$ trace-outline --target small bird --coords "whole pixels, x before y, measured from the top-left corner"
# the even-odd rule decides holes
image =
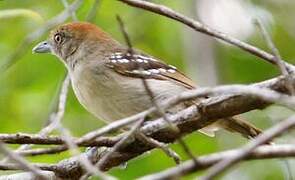
[[[108,34],[95,25],[87,22],[74,22],[59,26],[51,32],[48,39],[40,43],[33,48],[33,53],[50,53],[56,56],[65,64],[70,76],[73,89],[80,103],[90,112],[100,119],[110,122],[125,118],[145,110],[152,107],[152,101],[143,84],[142,78],[144,78],[153,94],[154,101],[160,103],[174,96],[190,89],[195,89],[196,85],[192,80],[179,71],[176,67],[166,64],[158,59],[136,50],[131,54],[128,48],[115,40]],[[225,120],[218,120],[213,124],[198,131],[213,137],[215,131],[221,128],[228,130],[232,132],[237,132],[247,138],[254,138],[262,131],[242,119],[232,117]],[[194,103],[194,100],[190,103],[181,103],[169,109],[169,113],[174,113]]]

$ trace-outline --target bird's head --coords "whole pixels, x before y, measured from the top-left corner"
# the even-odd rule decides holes
[[[76,22],[60,25],[56,29],[52,30],[47,40],[39,43],[33,49],[33,53],[51,53],[57,56],[67,64],[72,62],[68,62],[78,58],[85,57],[89,54],[102,53],[108,49],[112,49],[119,44],[110,37],[110,36],[95,25],[90,23],[84,22]]]

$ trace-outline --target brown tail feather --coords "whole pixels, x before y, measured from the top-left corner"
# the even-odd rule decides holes
[[[215,123],[200,130],[203,133],[207,135],[214,136],[214,131],[215,131],[221,128],[229,131],[232,132],[241,134],[243,136],[248,139],[252,139],[256,137],[263,132],[261,130],[250,123],[240,118],[235,116],[236,117],[231,117],[222,119],[215,122]],[[273,144],[272,142],[268,142],[265,144]]]
[[[248,122],[239,118],[235,117],[231,117],[218,121],[218,125],[227,130],[232,132],[236,132],[239,133],[246,138],[250,139],[254,138],[260,134],[261,132],[262,134],[262,130],[259,129],[255,127],[255,126]]]

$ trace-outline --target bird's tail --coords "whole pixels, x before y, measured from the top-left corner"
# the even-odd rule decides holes
[[[231,132],[236,132],[240,134],[246,138],[251,139],[256,137],[257,136],[262,133],[262,130],[259,129],[250,123],[238,117],[228,117],[230,118],[225,118],[217,121],[211,125],[208,126],[198,131],[210,136],[214,136],[214,131],[216,131],[221,128],[227,130]]]
[[[259,129],[250,123],[238,117],[230,117],[222,120],[220,120],[217,122],[220,127],[231,132],[236,132],[240,134],[246,138],[250,139],[254,138],[263,132]]]

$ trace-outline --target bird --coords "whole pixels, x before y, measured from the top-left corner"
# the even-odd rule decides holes
[[[198,88],[192,80],[174,66],[167,64],[161,60],[136,49],[130,53],[130,49],[116,40],[109,34],[94,24],[86,22],[72,22],[60,25],[51,31],[47,40],[41,42],[34,47],[32,51],[35,53],[49,53],[55,55],[65,66],[68,71],[70,77],[73,90],[79,102],[91,113],[98,118],[108,122],[113,122],[133,115],[141,112],[153,106],[152,100],[143,83],[143,78],[152,92],[154,102],[161,103],[170,98],[176,95],[186,91]],[[245,120],[235,117],[229,117],[229,118],[217,120],[216,122],[199,130],[200,132],[209,136],[214,136],[215,132],[220,129],[224,129],[232,132],[236,132],[249,139],[254,138],[263,132]],[[167,113],[175,113],[197,102],[195,100],[188,103],[181,103],[167,110]],[[150,118],[152,120],[160,115],[155,115]]]

